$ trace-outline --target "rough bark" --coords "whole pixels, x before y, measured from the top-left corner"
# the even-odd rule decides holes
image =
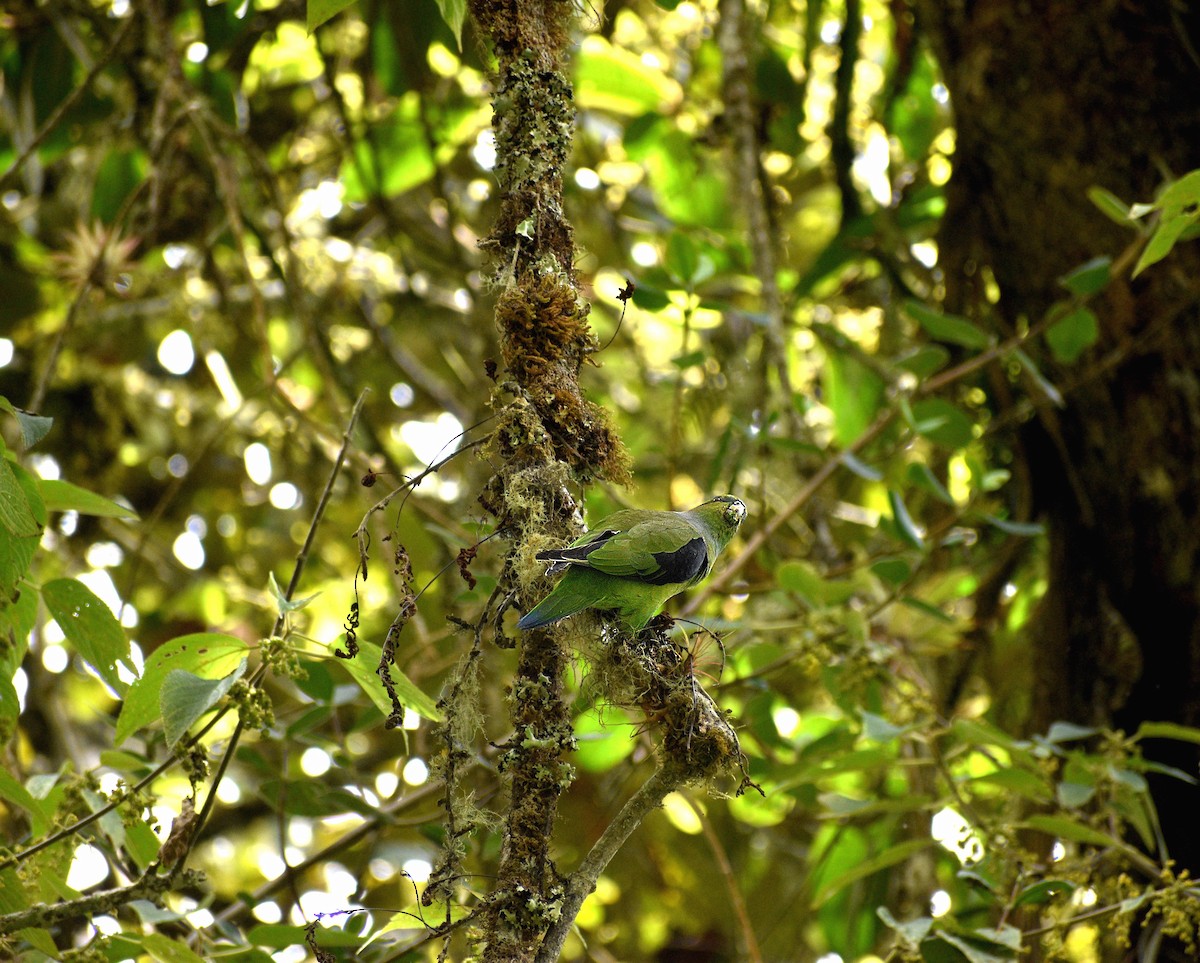
[[[1049,523],[1049,587],[1035,618],[1030,646],[1036,676],[1031,727],[1042,728],[1055,719],[1114,724],[1132,732],[1146,718],[1200,725],[1200,309],[1196,246],[1184,244],[1169,259],[1135,280],[1118,278],[1095,308],[1102,328],[1099,343],[1068,369],[1042,359],[1068,395],[1064,411],[1042,410],[1015,439],[1028,466],[1033,504]],[[986,312],[985,271],[993,273],[1001,298],[991,314],[1002,327],[1037,320],[1064,293],[1055,279],[1093,256],[1118,254],[1134,235],[1103,217],[1085,198],[1087,188],[1099,184],[1127,201],[1150,201],[1164,180],[1200,166],[1200,69],[1195,58],[1196,17],[1164,3],[917,2],[919,20],[942,66],[954,106],[957,143],[947,214],[939,241],[951,308]],[[1154,787],[1172,856],[1193,870],[1200,869],[1200,837],[1192,827],[1200,791],[1167,779]],[[1195,749],[1174,744],[1154,748],[1161,759],[1195,774]]]
[[[572,139],[575,110],[566,68],[569,23],[576,9],[568,0],[472,0],[471,14],[496,55],[493,105],[500,211],[493,229],[480,245],[489,256],[491,281],[497,291],[496,318],[506,376],[496,396],[499,418],[490,455],[500,466],[480,498],[510,542],[501,584],[511,600],[527,610],[543,587],[534,553],[578,534],[579,515],[570,491],[573,484],[599,478],[622,482],[627,476],[626,456],[603,411],[583,397],[578,381],[579,367],[596,346],[586,321],[589,308],[576,285],[573,234],[563,209],[562,178]],[[554,631],[536,630],[520,634],[516,672],[509,695],[513,732],[501,764],[512,780],[498,876],[483,917],[484,963],[532,960],[542,933],[558,915],[565,892],[550,851],[559,797],[574,777],[567,755],[574,749],[574,735],[562,681],[568,652]]]

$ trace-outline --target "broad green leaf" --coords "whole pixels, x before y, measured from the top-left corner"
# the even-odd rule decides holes
[[[12,495],[17,519],[26,517],[17,504],[18,497],[23,498],[24,504],[35,524],[35,529],[31,534],[19,535],[14,534],[4,525],[0,523],[0,604],[10,604],[18,602],[19,584],[29,571],[34,555],[41,540],[41,530],[47,519],[45,507],[38,489],[38,480],[19,465],[12,464],[3,456],[4,448],[0,441],[0,474],[7,471],[16,482],[17,490]],[[4,495],[0,492],[0,501],[4,501]]]
[[[356,0],[307,0],[307,28],[310,33],[333,17],[353,4]]]
[[[966,957],[968,963],[1006,963],[1016,958],[1016,952],[1006,945],[984,937],[980,935],[974,938],[970,935],[949,932],[945,929],[939,929],[936,938],[943,941],[956,949]]]
[[[242,640],[232,636],[215,633],[198,633],[175,638],[156,649],[146,661],[142,676],[131,685],[126,695],[117,722],[115,740],[119,745],[134,732],[160,719],[159,695],[166,676],[174,669],[180,669],[207,679],[221,678],[232,672],[247,655],[250,646]]]
[[[1107,834],[1069,817],[1052,815],[1034,814],[1018,824],[1018,828],[1027,828],[1043,832],[1060,839],[1100,847],[1121,847],[1120,841]]]
[[[123,692],[127,685],[119,677],[117,667],[119,661],[131,665],[130,644],[125,632],[108,606],[89,589],[77,580],[64,578],[47,582],[42,589],[42,596],[48,609],[73,647],[96,671],[107,684],[117,692]]]
[[[824,882],[814,896],[812,903],[814,908],[819,907],[844,888],[875,873],[903,862],[912,856],[934,845],[930,839],[917,839],[902,842],[890,847],[879,854],[858,862],[848,870]]]
[[[899,558],[890,558],[877,561],[871,565],[871,571],[885,581],[893,585],[902,585],[912,576],[912,567],[906,560]]]
[[[925,344],[895,360],[896,366],[908,371],[919,379],[925,378],[944,367],[950,361],[950,351],[938,344]]]
[[[910,407],[914,421],[913,428],[919,434],[942,446],[953,449],[964,448],[974,437],[973,424],[968,415],[956,406],[941,398],[928,398],[917,401]]]
[[[597,34],[591,34],[583,40],[576,58],[575,99],[580,108],[601,110],[633,118],[651,112],[660,113],[682,100],[682,88],[659,67],[650,65],[634,52],[613,45]]]
[[[235,682],[244,674],[248,663],[243,658],[233,672],[221,679],[206,679],[182,669],[172,669],[166,674],[160,690],[159,701],[164,727],[164,732],[168,747],[173,747],[195,722],[226,695]]]
[[[834,415],[834,439],[839,446],[848,447],[865,431],[875,417],[884,398],[885,385],[881,377],[851,354],[830,349],[822,371],[826,403]]]
[[[987,347],[990,342],[990,336],[974,323],[964,317],[940,312],[929,308],[917,301],[911,299],[905,302],[904,309],[929,335],[937,340],[958,345],[965,348],[979,350]]]
[[[392,714],[391,700],[377,673],[382,656],[382,649],[375,644],[359,640],[359,653],[352,659],[339,659],[337,663],[344,667],[386,717]],[[434,701],[427,695],[398,668],[392,665],[390,672],[397,694],[403,706],[410,708],[431,721],[441,721],[442,715]]]
[[[1053,797],[1053,792],[1047,780],[1038,773],[1018,767],[1009,767],[976,777],[968,781],[968,786],[992,786],[1007,793],[1013,793],[1034,801],[1047,802]]]
[[[0,798],[11,806],[18,807],[26,812],[30,818],[30,824],[35,836],[42,835],[50,825],[53,815],[53,809],[37,798],[4,767],[0,767]]]
[[[668,237],[663,265],[674,281],[687,290],[692,290],[699,267],[699,256],[694,242],[686,231],[676,230]]]
[[[443,18],[454,35],[457,48],[461,53],[462,47],[462,33],[467,11],[467,5],[466,0],[436,0]]]
[[[1193,171],[1169,185],[1154,206],[1161,211],[1159,222],[1132,272],[1134,278],[1148,267],[1167,256],[1186,230],[1195,226],[1200,219],[1200,171]]]
[[[33,509],[19,480],[17,472],[21,470],[6,458],[0,457],[0,525],[11,535],[17,538],[40,535],[41,527],[35,517]]]
[[[1095,314],[1087,307],[1079,307],[1051,325],[1045,332],[1045,338],[1056,359],[1064,363],[1072,363],[1099,338],[1099,325]]]
[[[147,954],[158,963],[204,963],[204,959],[189,948],[187,943],[177,938],[158,933],[147,933],[140,937],[142,947]]]
[[[39,486],[48,511],[75,511],[85,515],[129,519],[137,519],[138,515],[135,511],[88,490],[65,481],[54,479],[39,480]]]
[[[1058,283],[1074,294],[1081,296],[1093,295],[1104,289],[1110,283],[1112,258],[1101,255],[1086,262],[1059,278]]]
[[[0,396],[0,410],[5,410],[17,420],[20,429],[23,446],[27,449],[33,447],[49,433],[53,424],[53,418],[35,414],[16,407],[4,397]]]
[[[922,533],[910,515],[901,495],[893,489],[888,489],[888,499],[892,514],[899,535],[913,547],[923,551],[926,547]]]
[[[305,944],[306,928],[302,926],[285,924],[263,924],[250,929],[246,935],[249,942],[254,945],[274,949],[288,949]],[[363,941],[361,936],[334,927],[318,926],[315,931],[317,945],[324,947],[361,947]]]

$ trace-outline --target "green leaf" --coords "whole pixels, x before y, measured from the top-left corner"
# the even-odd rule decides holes
[[[920,917],[904,923],[897,921],[885,906],[878,906],[875,913],[884,924],[897,933],[906,941],[911,944],[919,943],[928,935],[934,921],[929,917]]]
[[[1075,892],[1078,887],[1075,883],[1062,879],[1046,879],[1033,884],[1021,890],[1014,901],[1014,907],[1025,905],[1041,905],[1048,902],[1056,896]]]
[[[206,679],[182,669],[172,669],[165,676],[160,691],[159,700],[167,745],[172,748],[197,720],[219,702],[246,670],[248,660],[242,659],[233,672],[220,679]]]
[[[604,37],[593,34],[586,37],[580,45],[575,64],[575,97],[579,108],[601,110],[629,117],[662,113],[664,107],[678,103],[682,97],[682,90],[677,82],[665,74],[662,69],[649,64],[632,51],[611,45]]]
[[[1064,363],[1072,363],[1089,347],[1097,341],[1099,334],[1099,325],[1095,314],[1087,307],[1079,307],[1051,325],[1045,332],[1047,342],[1057,360]]]
[[[356,0],[308,0],[307,7],[307,30],[311,34],[316,28],[353,4]]]
[[[177,938],[158,933],[145,933],[138,938],[145,953],[158,963],[204,963],[204,959],[189,948],[186,943]]]
[[[687,290],[692,290],[696,276],[699,270],[699,256],[695,244],[688,233],[677,229],[668,237],[663,265],[674,281]]]
[[[250,648],[245,641],[232,636],[215,633],[198,633],[178,637],[164,644],[154,651],[146,661],[142,676],[132,684],[126,694],[116,726],[115,743],[120,744],[134,732],[160,719],[160,694],[165,678],[172,670],[181,669],[204,678],[221,678],[232,672],[245,657]]]
[[[913,425],[914,431],[942,446],[953,449],[964,448],[974,438],[973,423],[966,413],[956,406],[940,398],[929,398],[918,401],[912,405]]]
[[[1145,739],[1160,738],[1176,740],[1200,745],[1200,728],[1193,727],[1170,722],[1143,722],[1133,737],[1135,741],[1141,741]]]
[[[923,551],[926,547],[922,534],[916,525],[908,511],[900,494],[893,489],[888,489],[888,499],[894,521],[900,536],[913,547]]]
[[[124,692],[127,684],[119,678],[116,665],[120,661],[132,666],[129,641],[124,630],[107,605],[82,583],[74,579],[63,578],[47,582],[42,589],[43,600],[68,640],[76,650],[97,672],[104,681],[117,692]]]
[[[1060,408],[1065,407],[1065,401],[1056,386],[1044,376],[1038,367],[1026,353],[1020,349],[1014,349],[1012,354],[1037,386],[1055,406]]]
[[[1018,935],[1018,946],[1015,950],[1006,943],[985,935],[985,931],[978,930],[968,934],[957,934],[941,928],[937,933],[937,938],[952,946],[965,956],[969,963],[1004,963],[1015,958],[1019,943],[1019,932]],[[997,931],[986,931],[991,934]]]
[[[1040,523],[1029,523],[1017,522],[986,514],[982,516],[986,522],[1006,533],[1016,536],[1029,537],[1039,536],[1045,534],[1045,526]]]
[[[919,379],[925,378],[944,367],[950,361],[950,352],[942,346],[937,344],[927,344],[921,346],[897,359],[894,363],[899,367],[913,374]]]
[[[830,349],[822,372],[826,403],[834,415],[834,438],[839,447],[848,447],[861,435],[875,417],[883,401],[886,386],[878,374],[851,354]]]
[[[1059,278],[1058,283],[1074,294],[1084,297],[1093,295],[1104,289],[1111,282],[1111,258],[1107,256],[1099,256],[1088,261]]]
[[[875,482],[882,480],[884,473],[863,461],[847,450],[842,452],[839,457],[841,461],[852,473],[865,480]]]
[[[947,624],[954,624],[954,619],[935,605],[913,596],[906,595],[899,597],[898,602],[914,610]]]
[[[1071,809],[1078,808],[1085,805],[1095,796],[1096,786],[1070,782],[1061,782],[1056,787],[1056,798],[1061,807]]]
[[[466,16],[467,10],[466,0],[436,0],[444,20],[454,35],[457,48],[462,52],[462,31]]]
[[[1047,802],[1054,796],[1046,779],[1037,773],[1025,769],[1013,767],[998,770],[968,780],[971,786],[994,786],[1008,793],[1014,793],[1028,799],[1039,802]]]
[[[1112,279],[1112,257],[1095,257],[1059,278],[1057,282],[1073,294],[1078,294],[1082,298],[1104,291]]]
[[[390,716],[392,712],[391,701],[377,673],[382,656],[382,649],[375,644],[359,640],[360,651],[354,659],[339,659],[337,663],[344,667],[385,716]],[[410,708],[431,721],[441,721],[443,715],[432,699],[427,695],[400,670],[393,665],[390,670],[398,698],[406,708]]]
[[[1124,227],[1129,227],[1132,223],[1129,206],[1113,193],[1097,185],[1087,188],[1086,196],[1103,214],[1116,223]]]
[[[31,536],[41,536],[41,526],[35,516],[33,508],[20,481],[18,474],[22,469],[14,465],[6,458],[0,456],[0,525],[13,536],[20,538]]]
[[[1096,727],[1083,726],[1069,722],[1057,721],[1052,724],[1044,737],[1045,741],[1056,744],[1090,738],[1100,732]]]
[[[814,896],[812,904],[813,908],[818,908],[846,887],[877,872],[905,861],[917,853],[929,848],[934,843],[926,838],[901,842],[872,857],[858,862],[849,869],[824,882]]]
[[[896,586],[904,584],[912,576],[912,567],[906,560],[899,558],[888,558],[877,561],[871,565],[871,571],[885,581]]]
[[[1200,218],[1200,171],[1192,171],[1168,186],[1154,206],[1161,210],[1159,222],[1133,270],[1132,276],[1136,277],[1146,268],[1167,256],[1185,231],[1195,225]]]
[[[49,433],[53,424],[53,418],[28,412],[13,405],[5,397],[0,397],[0,410],[4,410],[13,415],[18,422],[21,434],[22,443],[26,449],[33,447]]]
[[[38,483],[48,511],[75,511],[88,516],[119,518],[135,520],[139,517],[135,511],[90,491],[65,481],[53,479],[44,479]]]
[[[273,572],[268,572],[268,584],[269,590],[275,600],[278,612],[282,615],[304,608],[322,593],[318,592],[300,599],[288,599],[275,578]]]
[[[906,473],[907,480],[917,487],[932,495],[945,504],[952,506],[956,505],[955,501],[942,483],[933,473],[928,464],[922,461],[909,464]]]
[[[1046,833],[1060,839],[1100,847],[1121,847],[1120,841],[1107,834],[1069,817],[1050,815],[1033,815],[1018,824],[1018,828],[1027,828]]]
[[[990,342],[989,334],[964,317],[935,311],[916,301],[910,299],[904,303],[904,308],[908,315],[919,323],[929,335],[937,340],[958,345],[965,348],[979,350],[987,347]]]

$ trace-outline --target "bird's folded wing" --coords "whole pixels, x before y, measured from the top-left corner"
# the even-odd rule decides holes
[[[608,574],[660,585],[690,582],[706,573],[709,561],[706,544],[694,526],[684,518],[670,513],[657,513],[653,518],[642,521],[625,531],[603,530],[586,536],[567,548],[538,553],[538,558],[554,562],[552,571],[571,565],[580,565]]]

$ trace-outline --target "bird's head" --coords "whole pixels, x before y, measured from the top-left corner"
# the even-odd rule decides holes
[[[722,549],[730,541],[747,515],[746,505],[738,498],[731,495],[721,495],[713,498],[694,509],[691,513],[701,520],[709,529],[714,538]]]

